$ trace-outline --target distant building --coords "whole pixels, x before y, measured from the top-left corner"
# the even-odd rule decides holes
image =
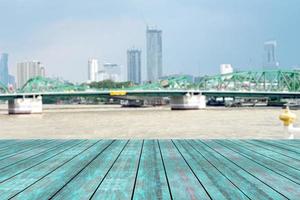
[[[127,73],[128,81],[132,81],[131,82],[140,84],[141,82],[141,50],[135,49],[131,49],[127,51]]]
[[[147,36],[147,77],[148,81],[155,81],[162,77],[163,72],[162,65],[162,31],[160,30],[154,29],[147,27],[146,38]]]
[[[16,82],[15,81],[15,77],[13,75],[9,75],[9,84],[15,86]]]
[[[268,41],[264,43],[264,63],[263,65],[264,69],[277,69],[279,66],[279,62],[278,62],[276,53],[277,43],[276,41]]]
[[[107,74],[103,68],[99,70],[98,69],[97,77],[97,81],[103,81],[108,79],[109,78]]]
[[[220,73],[221,75],[226,74],[233,73],[233,68],[231,64],[221,64],[220,67]]]
[[[122,67],[120,65],[116,64],[109,63],[105,63],[103,66],[103,71],[100,71],[99,76],[101,76],[102,80],[111,80],[115,82],[120,82],[125,80],[122,77]]]
[[[98,81],[98,60],[96,59],[89,59],[88,64],[88,81],[91,82]]]
[[[0,82],[5,85],[7,86],[9,82],[8,64],[8,55],[7,53],[3,53],[1,54],[0,55]]]
[[[26,61],[24,62],[17,63],[17,87],[19,88],[23,87],[23,85],[30,79],[39,76],[45,77],[45,69],[40,61]]]

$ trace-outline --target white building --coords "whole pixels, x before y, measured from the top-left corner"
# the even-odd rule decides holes
[[[226,74],[233,73],[233,68],[231,64],[221,64],[220,67],[220,73],[221,75]]]
[[[96,59],[89,59],[88,64],[88,82],[93,82],[98,81],[98,60]]]
[[[19,88],[23,87],[23,85],[30,79],[39,76],[45,77],[45,69],[40,61],[26,61],[24,62],[17,63],[17,87]]]

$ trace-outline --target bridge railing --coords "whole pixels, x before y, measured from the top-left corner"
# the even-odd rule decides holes
[[[205,90],[212,90],[243,91],[275,91],[279,92],[281,91],[296,92],[300,91],[300,71],[292,70],[268,70],[264,71],[257,71],[241,72],[237,72],[228,74],[213,76],[207,76],[203,77],[198,84],[198,89]]]

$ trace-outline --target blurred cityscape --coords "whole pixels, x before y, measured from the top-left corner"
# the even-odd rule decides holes
[[[136,85],[144,83],[154,82],[160,80],[166,79],[169,77],[177,77],[184,76],[192,83],[197,83],[206,74],[193,73],[195,74],[178,74],[174,73],[168,74],[164,74],[163,57],[163,50],[162,52],[163,41],[162,30],[152,27],[147,26],[146,31],[146,53],[143,52],[142,48],[135,48],[134,43],[132,48],[128,48],[127,55],[125,51],[123,56],[127,56],[127,66],[112,62],[113,63],[103,62],[105,59],[100,60],[95,57],[87,58],[87,66],[81,66],[86,69],[88,76],[86,79],[85,84],[90,84],[94,82],[101,82],[107,80],[114,82],[129,82]],[[11,90],[21,89],[27,81],[35,77],[47,77],[47,66],[44,66],[43,61],[31,60],[20,61],[14,66],[9,65],[9,53],[0,53],[0,83],[4,85]],[[275,40],[264,42],[264,53],[262,61],[262,66],[261,70],[276,70],[280,68],[280,65],[277,54],[277,41]],[[220,63],[220,74],[228,74],[239,70],[229,63]],[[142,67],[142,56],[146,54],[146,67]],[[11,70],[16,66],[16,76],[12,75]],[[147,76],[145,80],[141,78],[144,69]],[[62,80],[64,79],[62,74],[57,73]]]

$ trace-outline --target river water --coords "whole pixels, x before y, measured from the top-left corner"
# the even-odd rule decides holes
[[[20,139],[43,138],[60,138],[58,139],[83,138],[95,139],[104,138],[115,138],[124,139],[128,138],[145,139],[193,138],[212,139],[218,138],[235,139],[281,139],[285,138],[282,125],[278,118],[282,110],[278,108],[209,108],[205,110],[183,111],[171,111],[169,107],[141,108],[121,108],[118,106],[90,105],[44,105],[44,113],[31,115],[7,115],[7,105],[0,105],[0,139],[18,138]],[[300,111],[294,111],[297,116],[300,116]]]

